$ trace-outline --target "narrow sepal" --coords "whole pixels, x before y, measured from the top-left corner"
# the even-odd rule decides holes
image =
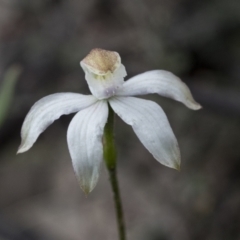
[[[108,107],[107,102],[103,100],[98,102],[91,106],[83,110],[76,114],[70,124],[68,129],[67,136],[68,145],[75,173],[81,188],[87,194],[91,192],[94,188],[97,183],[99,176],[99,172],[101,164],[103,160],[103,150],[102,139],[104,127],[106,123],[108,115]]]
[[[137,98],[131,97],[117,97],[110,100],[110,104],[113,109],[119,116],[124,121],[128,124],[131,125],[134,131],[142,143],[154,157],[158,161],[164,165],[171,168],[180,169],[180,153],[177,141],[170,126],[167,118],[165,114],[159,105],[154,102]]]
[[[189,108],[193,110],[197,110],[201,108],[201,105],[195,101],[187,85],[183,82],[176,76],[170,72],[162,70],[152,70],[154,71],[149,71],[135,76],[129,79],[128,81],[124,82],[123,87],[119,89],[116,95],[121,96],[127,96],[144,95],[154,93],[156,93],[162,96],[171,98],[184,104]]]
[[[54,121],[60,117],[61,115],[73,113],[85,108],[91,105],[97,101],[97,99],[91,95],[88,96],[75,93],[57,93],[45,97],[36,102],[32,107],[26,117],[23,124],[21,131],[21,137],[22,141],[17,153],[21,153],[26,151],[30,149],[37,139],[40,134]]]

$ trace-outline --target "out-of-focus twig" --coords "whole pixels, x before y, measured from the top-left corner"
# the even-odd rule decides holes
[[[6,117],[11,104],[11,102],[13,98],[15,86],[21,72],[21,67],[18,65],[14,65],[10,67],[5,74],[4,77],[3,81],[0,87],[0,128],[3,123]]]

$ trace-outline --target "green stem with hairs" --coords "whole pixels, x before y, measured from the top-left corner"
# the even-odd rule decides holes
[[[114,113],[111,107],[109,105],[109,113],[108,120],[105,127],[104,132],[104,157],[107,168],[109,173],[109,177],[111,184],[115,205],[116,214],[117,222],[118,226],[119,240],[126,240],[124,221],[123,216],[123,212],[118,183],[117,176],[117,172],[116,163],[117,155],[115,146],[114,141]]]

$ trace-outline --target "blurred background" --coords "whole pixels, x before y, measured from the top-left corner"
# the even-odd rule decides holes
[[[126,67],[129,77],[148,70],[159,69],[169,70],[182,78],[192,91],[195,98],[204,108],[199,111],[191,111],[180,103],[154,95],[146,97],[159,103],[166,113],[180,145],[182,160],[181,173],[158,164],[141,144],[130,127],[117,118],[116,127],[116,140],[119,154],[118,161],[118,173],[125,214],[128,240],[240,240],[240,27],[240,0],[203,0],[199,1],[185,0],[69,0],[0,0],[0,240],[112,240],[117,239],[114,207],[107,172],[103,166],[99,183],[93,192],[86,198],[78,185],[73,172],[66,141],[67,127],[73,115],[62,117],[47,129],[28,152],[15,156],[20,142],[20,129],[25,116],[33,104],[42,97],[55,92],[76,92],[86,94],[90,93],[78,62],[85,57],[91,49],[98,47],[119,52]]]

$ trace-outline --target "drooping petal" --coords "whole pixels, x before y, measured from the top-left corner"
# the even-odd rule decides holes
[[[171,73],[167,71],[161,70],[153,70],[134,76],[124,83],[122,88],[120,88],[116,95],[121,96],[126,96],[143,95],[151,93],[156,93],[163,96],[168,97],[183,103],[190,109],[197,110],[201,108],[201,105],[194,100],[192,95],[189,89],[185,83],[181,81],[178,77]]]
[[[109,101],[112,108],[119,116],[124,121],[128,124],[132,126],[134,131],[142,143],[149,151],[154,157],[157,160],[164,165],[172,168],[179,169],[180,163],[180,153],[177,141],[174,135],[170,126],[167,118],[165,114],[159,105],[154,102],[137,98],[131,97],[115,97]]]
[[[92,191],[98,181],[99,173],[100,166],[103,159],[103,152],[102,137],[105,125],[107,120],[108,114],[108,107],[107,102],[103,100],[98,102],[91,106],[83,110],[76,114],[70,124],[68,129],[67,136],[68,145],[73,164],[74,170],[80,185],[83,191],[87,194]]]
[[[73,113],[85,108],[91,105],[97,101],[97,99],[91,95],[83,95],[75,93],[57,93],[45,97],[36,102],[32,107],[26,117],[23,124],[21,131],[21,135],[22,141],[17,153],[21,153],[26,151],[30,149],[37,139],[40,134],[54,121],[60,117],[61,115]]]

